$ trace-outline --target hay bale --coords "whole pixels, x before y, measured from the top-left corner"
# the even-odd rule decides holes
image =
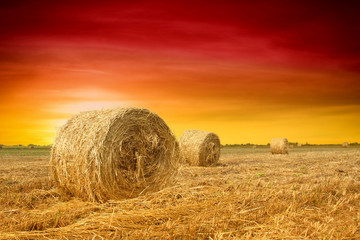
[[[302,147],[302,145],[303,144],[299,143],[298,142],[297,147]]]
[[[70,119],[59,131],[52,149],[50,162],[53,178],[59,188],[86,200],[103,202],[110,199],[119,199],[135,197],[144,192],[159,190],[173,183],[179,166],[179,148],[175,137],[164,121],[156,114],[146,109],[130,108],[119,108],[115,109],[84,112]]]
[[[195,130],[191,129],[189,130],[185,130],[181,136],[179,140],[180,152],[180,158],[182,163],[186,162],[193,166],[211,166],[216,165],[219,159],[220,155],[220,140],[218,136],[214,133],[209,132],[200,130]]]
[[[343,144],[342,142],[342,147],[346,148],[350,147],[349,146],[348,142],[344,142]]]
[[[276,139],[272,139],[270,145],[271,153],[274,154],[288,154],[288,150],[289,146],[288,140],[285,138],[274,138]]]

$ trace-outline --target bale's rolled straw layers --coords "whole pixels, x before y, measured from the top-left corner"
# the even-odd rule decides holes
[[[218,136],[214,133],[198,130],[194,130],[190,129],[183,132],[179,140],[180,150],[180,157],[182,162],[184,163],[186,162],[194,166],[209,166],[216,165],[219,159],[220,155],[220,140]]]
[[[115,109],[84,112],[72,118],[60,129],[52,149],[51,158],[52,175],[58,187],[79,197],[92,201],[105,201],[109,199],[119,199],[137,196],[143,192],[158,190],[172,183],[178,170],[179,154],[178,144],[174,135],[164,121],[157,115],[146,109],[128,108]]]
[[[349,146],[348,142],[343,142],[342,147],[346,148],[350,147]]]
[[[274,154],[288,154],[288,150],[289,146],[288,141],[286,138],[274,138],[276,139],[272,139],[270,145],[271,153]]]

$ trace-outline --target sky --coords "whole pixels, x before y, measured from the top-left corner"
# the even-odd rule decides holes
[[[275,137],[286,137],[292,142],[323,144],[349,142],[360,142],[360,21],[358,11],[360,4],[353,1],[287,1],[283,0],[253,1],[187,1],[91,1],[24,1],[14,0],[0,2],[0,143],[9,145],[18,144],[51,144],[59,128],[72,116],[82,111],[125,106],[142,107],[150,109],[164,119],[178,138],[185,129],[200,129],[217,133],[223,144],[250,143],[265,144]]]

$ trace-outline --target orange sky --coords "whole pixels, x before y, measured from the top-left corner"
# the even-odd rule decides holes
[[[161,1],[143,1],[121,4],[117,2],[101,3],[93,1],[86,5],[67,3],[57,4],[40,1],[41,5],[30,3],[21,7],[17,4],[4,6],[1,11],[2,37],[0,41],[0,144],[52,144],[57,129],[70,117],[80,111],[121,106],[146,107],[159,114],[179,137],[184,129],[194,128],[217,132],[223,144],[242,143],[268,143],[273,137],[286,137],[292,142],[327,143],[360,142],[360,100],[359,37],[346,21],[351,21],[351,6],[342,6],[344,13],[339,10],[339,6],[331,6],[319,14],[319,6],[306,6],[299,3],[287,6],[281,1],[273,1],[283,6],[287,11],[272,7],[264,1],[255,6],[249,0],[240,3],[216,4],[212,2],[205,6],[203,1],[183,3],[174,7]]]

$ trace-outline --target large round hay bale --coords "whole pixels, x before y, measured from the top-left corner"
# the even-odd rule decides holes
[[[180,150],[180,157],[182,162],[184,163],[186,162],[193,166],[211,166],[216,165],[219,159],[220,155],[220,140],[218,136],[214,133],[200,130],[195,130],[191,129],[183,132],[179,140]]]
[[[271,153],[274,154],[288,154],[288,150],[289,146],[288,140],[285,138],[274,138],[276,139],[272,139],[270,145]]]
[[[348,142],[343,142],[342,147],[346,148],[350,147],[349,146]]]
[[[159,190],[173,183],[179,166],[179,153],[178,144],[175,137],[165,122],[156,114],[146,109],[130,108],[119,108],[115,109],[84,112],[70,119],[58,132],[51,154],[51,163],[52,174],[57,186],[62,189],[86,200],[103,202],[109,199],[119,199],[135,197],[144,192]]]

